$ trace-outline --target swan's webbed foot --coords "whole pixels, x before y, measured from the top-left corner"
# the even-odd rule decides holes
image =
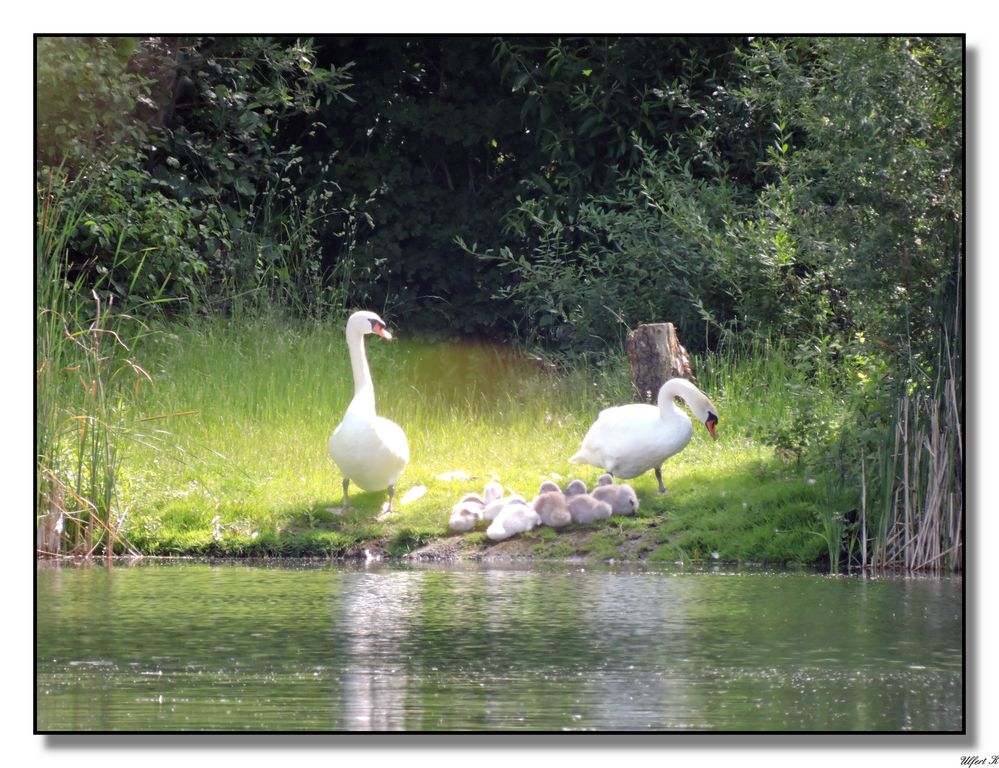
[[[654,470],[656,478],[658,482],[659,487],[658,492],[659,495],[663,495],[666,493],[666,489],[663,483],[662,475],[661,466]]]

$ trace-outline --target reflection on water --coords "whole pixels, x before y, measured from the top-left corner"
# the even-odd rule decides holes
[[[44,567],[37,572],[37,728],[42,731],[149,730],[596,730],[957,731],[963,724],[961,580],[832,578],[800,573],[700,573],[569,567],[353,568],[327,564],[309,567],[173,564],[108,569]]]

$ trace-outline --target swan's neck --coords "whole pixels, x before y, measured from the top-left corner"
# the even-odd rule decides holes
[[[689,406],[695,396],[700,394],[696,387],[684,379],[672,379],[661,388],[658,398],[658,405],[662,419],[666,421],[671,421],[679,418],[690,419],[675,403],[674,398],[679,397]]]
[[[363,410],[374,414],[375,408],[374,389],[366,356],[363,334],[355,334],[347,336],[347,342],[354,381],[354,396],[348,410],[354,412]]]

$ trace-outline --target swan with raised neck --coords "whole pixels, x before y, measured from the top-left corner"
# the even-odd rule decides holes
[[[393,338],[382,320],[376,313],[368,311],[357,311],[348,318],[345,331],[354,384],[354,394],[341,422],[328,440],[328,453],[340,469],[343,476],[344,508],[350,508],[348,490],[351,479],[365,491],[389,490],[388,504],[384,514],[391,513],[396,481],[409,460],[408,442],[401,426],[376,414],[374,388],[364,348],[364,335],[375,334],[388,341]]]

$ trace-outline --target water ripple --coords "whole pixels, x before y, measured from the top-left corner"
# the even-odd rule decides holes
[[[38,726],[40,730],[618,730],[959,730],[963,722],[960,581],[830,579],[803,574],[664,574],[618,569],[543,568],[374,569],[187,566],[38,571],[38,654]]]

